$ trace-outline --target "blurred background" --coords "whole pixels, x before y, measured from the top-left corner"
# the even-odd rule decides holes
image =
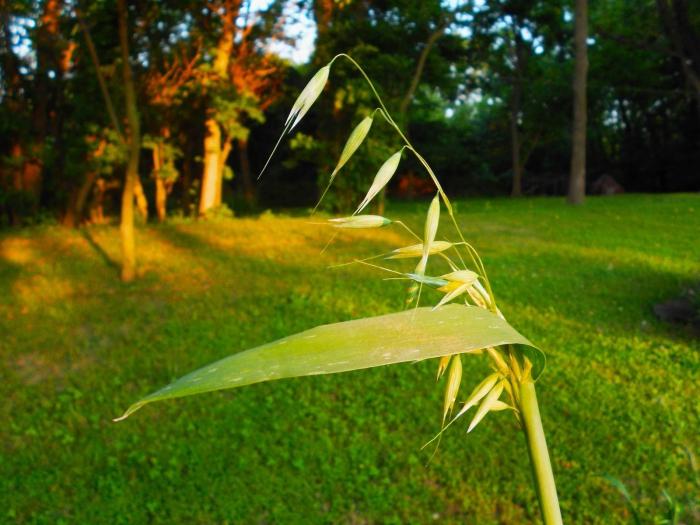
[[[500,1],[398,2],[330,1],[128,2],[125,11],[128,40],[120,44],[118,10],[113,2],[5,1],[2,6],[0,184],[0,224],[15,225],[50,219],[66,224],[98,223],[118,215],[123,175],[128,162],[131,128],[126,115],[127,90],[134,90],[133,105],[139,121],[137,212],[145,219],[202,214],[220,206],[235,210],[313,205],[352,127],[378,106],[363,78],[344,60],[335,63],[329,87],[296,133],[284,141],[264,180],[256,180],[297,94],[313,73],[338,53],[349,53],[366,69],[396,119],[405,128],[453,195],[554,195],[567,193],[572,151],[574,6],[572,2]],[[620,0],[592,4],[586,36],[588,60],[587,187],[589,193],[697,191],[700,187],[700,93],[699,6],[691,1],[628,2]],[[381,163],[400,142],[384,123],[378,123],[359,160],[348,166],[324,205],[336,211],[349,209]],[[412,198],[433,191],[418,163],[408,160],[388,191],[399,198]],[[129,83],[122,78],[125,56],[131,68]],[[208,183],[216,189],[203,196]]]
[[[434,362],[260,385],[149,407],[118,426],[110,421],[131,402],[208,361],[320,324],[395,311],[404,305],[405,286],[360,266],[330,271],[328,267],[412,243],[402,230],[389,229],[340,235],[324,250],[333,233],[318,224],[330,214],[348,214],[360,202],[377,170],[403,143],[386,122],[376,116],[371,132],[324,198],[319,218],[308,219],[353,128],[379,105],[365,79],[347,60],[335,60],[326,89],[295,130],[284,137],[262,178],[257,177],[280,136],[293,103],[314,73],[341,52],[360,62],[398,124],[431,165],[457,208],[460,228],[483,256],[502,309],[514,325],[549,354],[540,396],[566,523],[700,523],[698,458],[700,427],[700,242],[700,2],[685,0],[465,0],[213,0],[0,0],[0,396],[0,523],[536,523],[539,517],[522,438],[508,418],[496,416],[468,436],[454,425],[435,456],[420,447],[439,429],[442,386],[434,385]],[[419,231],[435,187],[416,159],[405,153],[396,175],[367,211],[401,219]],[[484,364],[475,359],[464,363],[467,390],[483,375]],[[455,234],[443,223],[438,238]]]

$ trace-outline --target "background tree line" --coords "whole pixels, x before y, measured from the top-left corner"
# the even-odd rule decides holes
[[[326,93],[301,126],[260,184],[255,180],[292,101],[313,71],[338,53],[347,51],[365,67],[394,113],[454,194],[564,194],[572,168],[572,137],[575,5],[572,1],[504,0],[463,2],[347,0],[248,1],[136,0],[83,2],[72,0],[0,0],[0,223],[15,226],[51,216],[70,226],[121,216],[128,224],[131,205],[143,220],[164,220],[168,213],[202,216],[263,206],[313,205],[347,137],[347,130],[376,107],[365,83],[344,64],[338,63]],[[603,191],[594,183],[607,174],[628,191],[694,191],[700,189],[700,4],[684,0],[613,0],[591,4],[589,12],[581,11],[589,30],[578,33],[579,49],[588,50],[587,123],[583,128],[588,191]],[[347,210],[395,144],[386,126],[376,125],[361,154],[341,174],[326,203],[335,210]],[[297,35],[289,33],[295,19],[310,19],[316,24],[316,44],[307,64],[296,65],[278,55],[279,44],[292,44]],[[389,191],[408,198],[431,190],[420,168],[406,161]]]

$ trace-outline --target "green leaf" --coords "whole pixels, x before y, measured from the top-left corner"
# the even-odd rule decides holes
[[[632,516],[631,521],[636,525],[641,525],[642,523],[641,518],[635,505],[634,501],[625,484],[620,480],[610,475],[603,475],[602,477],[615,488],[619,491],[626,501],[629,510]]]
[[[374,317],[320,326],[225,358],[197,370],[133,404],[120,419],[124,419],[147,403],[284,378],[336,373],[475,351],[488,347],[509,344],[521,345],[542,356],[533,365],[533,378],[538,378],[544,366],[544,354],[504,320],[482,308],[460,305],[449,305],[437,310],[427,307]]]

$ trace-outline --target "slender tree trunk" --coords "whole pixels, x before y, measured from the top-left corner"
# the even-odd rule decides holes
[[[162,178],[158,177],[155,179],[156,191],[156,209],[157,215],[159,222],[164,222],[166,218],[167,200],[167,195],[168,193],[165,182]]]
[[[120,124],[105,80],[101,70],[100,62],[88,27],[84,19],[80,10],[76,8],[75,11],[78,22],[84,35],[85,41],[95,72],[106,107],[109,116],[113,126],[119,136],[123,140]]]
[[[432,32],[429,36],[420,54],[408,88],[401,101],[398,114],[399,123],[402,127],[406,136],[410,136],[409,123],[409,108],[420,82],[429,55],[437,41],[443,36],[449,24],[445,23]],[[383,188],[378,195],[376,202],[376,211],[378,215],[384,215],[386,206],[386,188]]]
[[[44,4],[37,31],[35,44],[37,60],[33,95],[32,126],[32,133],[23,169],[23,189],[32,196],[35,212],[38,207],[41,192],[44,164],[45,145],[48,129],[51,89],[49,75],[50,70],[57,72],[59,65],[59,19],[62,3],[58,0],[47,0]]]
[[[522,95],[524,70],[524,52],[522,39],[520,35],[520,26],[516,23],[513,32],[513,38],[512,57],[514,68],[514,73],[512,79],[510,102],[510,127],[511,141],[512,181],[511,196],[518,197],[522,195],[522,184],[524,165],[522,154],[522,139],[519,126],[522,112]]]
[[[136,204],[136,208],[143,221],[147,222],[149,213],[148,206],[148,202],[140,177],[137,172],[134,183],[134,193]]]
[[[215,206],[219,183],[219,163],[221,144],[221,131],[219,125],[213,118],[208,118],[205,124],[206,130],[206,135],[204,139],[204,159],[202,184],[200,196],[199,211],[200,216],[204,216],[211,209]]]
[[[232,141],[228,136],[225,136],[222,142],[222,146],[219,154],[218,163],[219,161],[217,178],[218,180],[216,197],[215,202],[215,206],[220,206],[222,202],[223,180],[223,176],[227,161],[232,148]]]
[[[3,103],[9,111],[20,115],[25,113],[26,105],[22,91],[22,80],[19,68],[20,62],[14,51],[10,15],[10,9],[6,0],[0,0],[0,27],[2,39],[0,43],[0,57],[3,61],[1,73],[3,77]],[[0,188],[11,188],[17,191],[22,190],[22,178],[21,167],[25,153],[19,134],[13,133],[8,139],[10,146],[11,167],[6,171],[0,171]],[[22,221],[17,209],[9,206],[7,213],[10,225],[19,225]]]
[[[65,176],[65,167],[67,152],[67,145],[65,139],[65,122],[67,115],[66,94],[66,77],[73,66],[73,55],[78,45],[72,40],[68,40],[61,46],[61,50],[59,64],[56,81],[56,99],[54,104],[56,116],[52,122],[51,131],[53,143],[54,155],[52,165],[52,173],[55,180],[62,181],[63,186],[69,186],[72,190],[72,186]]]
[[[85,218],[85,214],[86,204],[91,191],[98,177],[97,171],[91,170],[86,173],[83,181],[79,188],[73,188],[66,211],[62,219],[62,225],[69,227],[76,227],[80,225]],[[89,163],[103,156],[107,143],[106,139],[101,139],[94,151],[89,154],[86,160]]]
[[[247,139],[238,139],[238,151],[240,163],[242,183],[243,187],[244,198],[246,202],[250,207],[254,207],[256,203],[256,191],[253,180],[250,165],[248,147],[248,140]]]
[[[511,196],[518,197],[522,195],[522,187],[523,165],[521,161],[521,140],[519,128],[520,102],[521,95],[519,82],[516,82],[513,88],[514,93],[511,96],[510,125],[512,170],[513,174],[512,183]]]
[[[689,21],[687,3],[670,0],[656,0],[657,8],[664,31],[670,41],[673,52],[678,58],[684,76],[695,98],[697,112],[700,117],[700,50],[697,49],[697,45],[688,45],[690,52],[687,51],[683,41],[698,42],[698,36],[693,31]]]
[[[191,198],[191,189],[193,177],[193,150],[195,146],[192,139],[189,135],[186,135],[184,139],[185,143],[184,148],[182,164],[182,176],[181,180],[182,194],[181,205],[186,215],[195,214],[194,205]]]
[[[128,142],[129,152],[121,205],[121,220],[120,229],[123,255],[121,276],[123,281],[128,282],[135,278],[135,265],[134,202],[134,191],[138,174],[140,143],[140,126],[133,79],[129,60],[127,8],[126,10],[125,0],[117,0],[119,35],[122,59],[123,77],[127,118],[129,128],[128,133]]]
[[[429,55],[436,42],[443,36],[447,28],[447,24],[443,24],[430,34],[420,54],[412,77],[408,88],[399,106],[399,117],[402,126],[406,127],[407,121],[408,110],[420,81]]]
[[[205,216],[208,211],[221,203],[222,167],[222,149],[226,146],[222,142],[222,130],[214,115],[213,109],[209,108],[205,124],[206,132],[204,140],[204,164],[199,206],[199,216]],[[223,7],[221,36],[217,44],[216,55],[213,66],[213,71],[220,81],[228,81],[228,69],[233,48],[235,32],[235,23],[242,0],[227,0]]]
[[[586,171],[587,102],[587,96],[586,92],[588,63],[587,50],[588,12],[587,0],[575,0],[575,66],[573,86],[573,93],[574,97],[573,110],[572,152],[568,194],[567,201],[572,204],[582,204],[585,199]]]
[[[63,217],[62,224],[67,227],[74,228],[78,226],[83,222],[86,202],[92,188],[96,180],[98,175],[96,171],[90,171],[86,173],[84,181],[79,188],[74,190],[69,201],[69,204]]]
[[[23,160],[24,154],[22,145],[18,138],[12,138],[10,157],[12,160],[12,166],[19,166]],[[16,168],[11,170],[10,177],[11,179],[7,185],[16,191],[21,191],[23,182],[21,169]],[[19,226],[22,222],[22,217],[20,211],[15,206],[10,206],[8,213],[10,226]]]
[[[162,151],[163,147],[161,143],[159,142],[154,144],[152,152],[153,172],[153,176],[155,183],[155,187],[156,191],[155,195],[156,207],[156,212],[159,222],[163,222],[166,217],[166,211],[167,193],[164,179],[162,178],[163,156]]]

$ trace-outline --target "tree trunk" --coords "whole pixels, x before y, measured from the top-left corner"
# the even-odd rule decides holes
[[[185,142],[184,147],[182,163],[182,175],[181,179],[182,195],[181,205],[186,215],[195,215],[195,208],[191,198],[191,189],[193,177],[193,150],[195,146],[191,136],[186,135],[184,139]]]
[[[248,140],[247,139],[238,139],[238,149],[240,164],[244,198],[246,202],[252,209],[256,204],[256,191],[253,180],[250,165],[248,147]]]
[[[156,191],[155,195],[156,207],[156,212],[159,222],[163,222],[166,217],[167,196],[168,192],[166,186],[165,181],[162,176],[162,171],[164,160],[163,149],[163,144],[159,142],[154,145],[152,152],[153,166],[153,172],[155,183],[155,187]],[[166,134],[166,132],[162,132],[161,135]]]
[[[122,246],[122,267],[121,276],[123,281],[128,282],[134,279],[136,273],[135,266],[134,203],[134,193],[138,172],[140,145],[140,126],[133,79],[129,59],[127,19],[127,12],[125,0],[117,0],[118,21],[126,108],[128,127],[128,160],[122,197],[120,230]]]
[[[521,140],[518,126],[519,121],[521,99],[520,86],[516,80],[511,97],[510,124],[512,170],[513,174],[512,183],[511,196],[518,197],[522,195],[522,185],[523,165],[521,161]]]
[[[80,225],[83,221],[86,201],[97,178],[97,171],[88,171],[85,178],[79,189],[73,191],[65,214],[62,220],[62,224],[67,227],[74,228]]]
[[[688,9],[687,3],[676,0],[656,0],[657,8],[662,25],[667,37],[670,41],[673,52],[679,60],[683,74],[696,100],[696,109],[700,117],[700,51],[694,43],[698,41],[698,36],[693,30],[689,22]],[[691,45],[684,45],[684,41]]]
[[[207,118],[205,123],[206,133],[204,140],[204,165],[199,207],[199,216],[205,216],[208,211],[220,204],[221,200],[222,168],[222,150],[226,144],[222,144],[222,131],[220,125],[214,118],[213,109],[209,108]],[[216,50],[216,56],[213,66],[213,71],[220,81],[227,81],[231,53],[233,49],[235,32],[235,23],[242,0],[227,0],[223,8],[221,33]]]
[[[430,34],[419,56],[415,70],[408,88],[399,106],[399,117],[401,125],[406,128],[408,121],[408,110],[420,81],[429,55],[436,42],[443,36],[448,26],[447,24],[443,24]],[[405,129],[405,132],[409,130]]]
[[[47,0],[44,4],[36,34],[35,46],[37,59],[33,94],[32,127],[32,133],[23,169],[23,190],[31,195],[35,211],[38,207],[41,191],[44,164],[43,160],[46,139],[48,132],[50,89],[49,70],[56,72],[59,68],[59,19],[62,6],[60,0]]]
[[[510,118],[511,152],[512,168],[513,176],[512,181],[511,196],[518,197],[522,195],[522,184],[524,165],[521,152],[522,142],[521,135],[519,127],[522,110],[522,98],[523,76],[524,61],[523,54],[524,53],[522,40],[520,34],[520,29],[517,25],[514,29],[512,60],[514,64],[514,72],[512,80],[510,103]]]
[[[582,204],[585,199],[586,169],[587,100],[586,91],[588,63],[587,50],[588,7],[586,0],[575,0],[575,66],[573,86],[573,93],[574,97],[573,108],[572,152],[568,194],[567,201],[572,204]]]
[[[148,208],[148,203],[141,180],[137,172],[134,183],[134,194],[136,203],[136,207],[139,214],[145,223],[147,222],[149,213]]]
[[[80,10],[76,8],[75,11],[77,19],[83,33],[88,51],[92,61],[96,76],[106,107],[110,119],[115,130],[123,141],[123,138],[118,118],[108,89],[102,72],[98,55],[88,27],[84,19]]]
[[[409,123],[409,109],[423,74],[428,57],[436,42],[444,35],[449,23],[445,22],[430,34],[418,58],[414,72],[412,76],[408,87],[399,105],[398,118],[399,125],[403,128],[403,132],[407,137],[410,136]],[[377,197],[376,202],[376,213],[379,215],[384,215],[386,207],[386,188],[383,188]]]
[[[386,209],[386,188],[383,188],[380,192],[377,199],[376,210],[376,214],[380,216],[384,216]]]
[[[227,136],[225,136],[222,142],[222,147],[219,155],[218,178],[217,193],[215,202],[215,206],[220,206],[222,203],[223,179],[226,164],[232,148],[232,140]]]
[[[157,215],[159,222],[164,222],[166,218],[167,190],[165,182],[162,178],[158,177],[155,179],[156,189],[156,209]]]
[[[215,207],[219,183],[219,162],[221,146],[221,131],[219,125],[213,118],[208,118],[205,124],[206,128],[206,135],[204,139],[204,145],[203,174],[199,207],[199,215],[204,216],[211,209]]]
[[[67,152],[67,147],[65,139],[65,121],[68,114],[68,108],[66,104],[66,89],[67,87],[66,78],[73,66],[73,56],[78,44],[69,39],[61,48],[61,52],[57,77],[56,98],[54,105],[56,114],[56,118],[52,122],[51,131],[53,139],[53,149],[55,153],[52,164],[52,173],[55,180],[66,181],[65,172],[65,168]]]

